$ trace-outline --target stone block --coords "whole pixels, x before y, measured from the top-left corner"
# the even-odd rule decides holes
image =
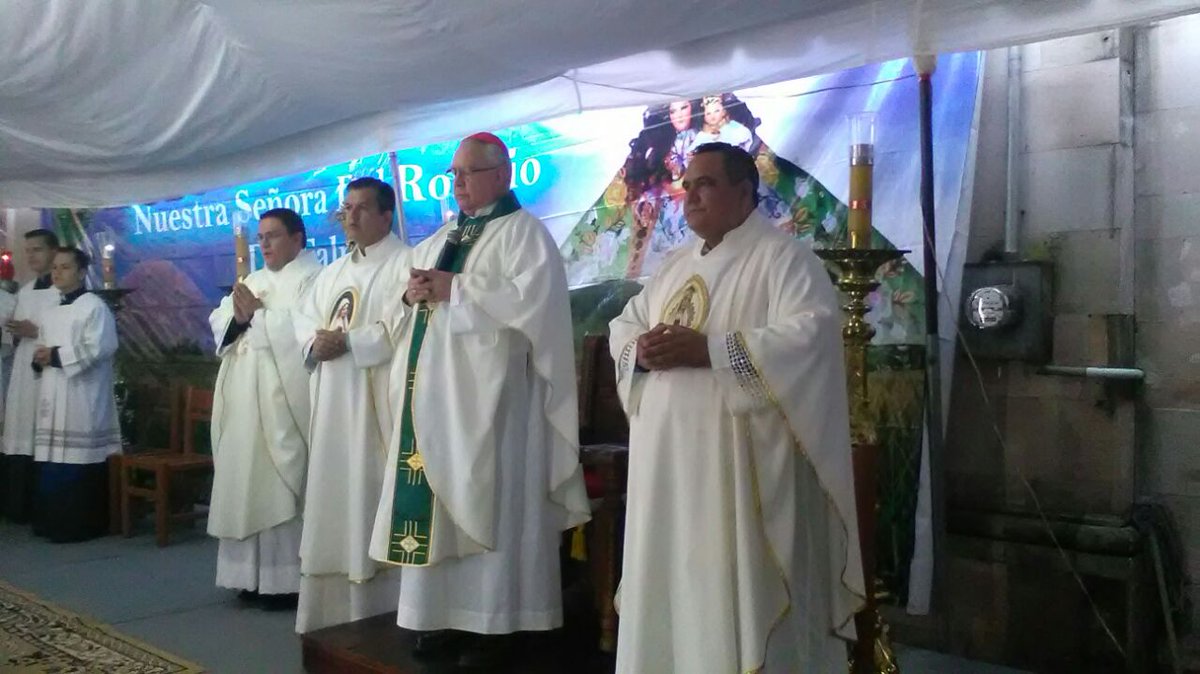
[[[1197,223],[1200,223],[1200,193],[1192,194],[1146,195],[1136,197],[1134,217],[1135,236],[1138,240],[1167,239],[1183,239],[1197,234]]]
[[[1148,493],[1187,497],[1200,497],[1200,410],[1165,409],[1151,409],[1142,417],[1147,421],[1144,429],[1145,455],[1139,464],[1145,468],[1144,488]]]
[[[1152,408],[1200,410],[1200,322],[1169,318],[1160,320],[1143,320],[1138,323],[1136,364],[1146,372],[1142,393],[1145,404]]]
[[[1139,113],[1135,121],[1136,135],[1135,184],[1138,196],[1149,195],[1176,195],[1200,192],[1200,171],[1196,170],[1197,159],[1200,155],[1200,107],[1188,107]]]
[[[1029,487],[1036,493],[1038,502],[1049,512],[1077,514],[1120,514],[1130,506],[1133,492],[1133,414],[1131,405],[1119,406],[1112,416],[1092,399],[1013,398],[1009,400],[1009,413],[1007,426],[1006,501],[1008,507],[1023,511],[1033,510],[1036,504]]]
[[[1024,74],[1022,86],[1022,101],[1025,137],[1024,149],[1030,152],[1120,143],[1120,62],[1116,57],[1099,61],[1042,69]]]
[[[1118,313],[1129,313],[1132,308],[1123,306],[1119,295],[1121,278],[1120,259],[1121,240],[1115,230],[1066,232],[1055,235],[1055,313],[1099,314]]]
[[[1093,383],[1095,398],[1064,402],[1059,406],[1060,416],[1056,431],[1059,460],[1056,473],[1057,485],[1063,489],[1057,501],[1051,500],[1043,505],[1056,512],[1120,515],[1127,512],[1133,502],[1134,488],[1134,406],[1132,402],[1119,403],[1111,413],[1096,401],[1102,393],[1102,384]]]
[[[1053,364],[1065,366],[1083,366],[1088,364],[1088,334],[1089,318],[1087,314],[1075,313],[1059,313],[1054,316],[1053,323]]]
[[[1156,497],[1155,500],[1162,503],[1170,513],[1175,530],[1181,539],[1185,560],[1184,570],[1194,582],[1200,581],[1200,496],[1180,496],[1167,494]]]
[[[1184,324],[1200,322],[1200,237],[1183,238],[1176,237],[1136,241],[1135,247],[1136,283],[1136,302],[1138,317],[1145,320],[1169,320]]]
[[[1024,227],[1023,236],[1030,239],[1037,239],[1057,232],[1087,230],[1107,230],[1113,227],[1113,205],[1112,190],[1114,174],[1114,145],[1099,145],[1087,147],[1062,149],[1028,153],[1024,157],[1028,170],[1023,192]]]
[[[1136,59],[1136,103],[1138,112],[1196,106],[1200,106],[1200,88],[1195,86],[1195,67],[1200,61],[1200,40],[1195,39],[1200,32],[1200,15],[1190,15],[1159,23],[1147,28],[1138,40]]]
[[[994,661],[1003,660],[1008,611],[1007,600],[1008,594],[1007,569],[1003,564],[961,556],[953,553],[948,556],[946,581],[949,587],[948,595],[954,598],[949,607],[950,638],[953,651],[968,657]]]
[[[997,424],[1003,432],[1006,415],[1007,401],[999,385],[987,383],[990,406],[985,402],[977,376],[969,364],[959,361],[953,378],[950,411],[947,421],[946,451],[947,493],[948,502],[960,507],[977,508],[998,508],[1004,505],[1004,454],[993,427]]]
[[[1059,408],[1065,401],[1042,398],[1011,398],[1008,403],[1008,415],[1005,430],[1006,447],[1005,476],[1019,475],[1030,481],[1056,478],[1058,462],[1056,440],[1054,430],[1058,424]],[[1028,501],[1027,493],[1018,488],[1014,494],[1011,483],[1007,499],[1011,506],[1024,506]]]
[[[1109,30],[1045,41],[1024,46],[1022,54],[1022,66],[1024,71],[1033,71],[1061,66],[1080,64],[1117,57],[1117,30]]]
[[[1088,363],[1094,365],[1110,365],[1110,359],[1107,315],[1098,315],[1094,314],[1088,316],[1085,339],[1087,344],[1086,358]]]

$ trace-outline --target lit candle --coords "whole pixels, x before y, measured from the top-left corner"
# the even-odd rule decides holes
[[[250,273],[250,252],[246,235],[246,230],[245,215],[241,217],[236,217],[234,225],[236,268],[236,278],[238,282],[242,282]]]
[[[12,255],[10,251],[6,249],[0,251],[0,281],[13,281],[15,277],[15,268],[12,262]]]
[[[865,249],[870,247],[872,231],[872,193],[875,133],[875,113],[861,113],[851,116],[849,207],[848,218],[849,243],[850,248]]]
[[[101,263],[103,286],[106,290],[116,288],[115,254],[115,246],[111,243],[105,243],[101,249]]]

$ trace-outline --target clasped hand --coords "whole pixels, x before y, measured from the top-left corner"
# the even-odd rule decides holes
[[[39,333],[37,325],[31,321],[27,320],[9,320],[4,327],[17,337],[23,339],[32,339],[37,337]]]
[[[314,359],[321,362],[336,359],[347,352],[347,335],[340,329],[332,330],[317,329],[310,352]]]
[[[667,325],[661,323],[639,337],[637,343],[637,362],[644,368],[650,370],[668,370],[681,367],[702,368],[711,368],[707,336],[695,330],[679,325]]]
[[[261,300],[255,296],[249,288],[242,283],[237,283],[234,287],[231,295],[233,303],[235,321],[241,324],[249,323],[255,312],[259,309],[263,307]]]
[[[404,299],[407,304],[411,305],[421,302],[444,302],[449,301],[451,293],[451,284],[454,277],[454,273],[431,269],[425,270],[413,268],[410,271],[410,277]]]
[[[44,367],[50,366],[52,358],[52,348],[44,346],[39,346],[35,351],[33,355],[33,362],[38,365]]]

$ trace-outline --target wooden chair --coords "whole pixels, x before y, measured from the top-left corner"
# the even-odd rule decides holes
[[[109,455],[108,461],[109,497],[109,533],[114,536],[122,534],[121,497],[121,484],[122,462],[125,456],[139,451],[140,447],[157,446],[180,447],[183,406],[183,397],[186,386],[185,382],[177,381],[164,385],[144,380],[132,387],[127,404],[138,410],[131,435],[122,434],[123,450],[121,454]]]
[[[184,390],[181,415],[172,414],[173,420],[170,435],[170,447],[163,449],[146,449],[122,456],[120,460],[121,530],[125,537],[132,536],[132,499],[139,499],[154,505],[156,542],[161,547],[168,545],[171,524],[179,522],[189,522],[207,515],[195,510],[195,499],[178,487],[190,485],[180,483],[176,478],[185,477],[192,481],[202,479],[213,472],[213,456],[196,452],[196,430],[201,425],[207,425],[212,420],[213,390],[187,386]],[[149,477],[151,486],[137,486],[139,476]],[[172,402],[174,407],[180,404],[177,396]]]
[[[584,338],[578,376],[581,459],[592,505],[593,520],[586,526],[589,574],[600,621],[600,650],[611,653],[615,651],[618,622],[613,601],[621,573],[621,564],[628,454],[628,423],[617,393],[614,361],[610,356],[607,336],[589,335]]]
[[[602,335],[586,335],[583,339],[578,377],[580,440],[581,445],[598,444],[628,444],[629,425],[617,392],[615,366],[609,351],[609,339]]]

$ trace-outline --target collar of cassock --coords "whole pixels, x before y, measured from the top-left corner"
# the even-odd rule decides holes
[[[356,243],[352,241],[348,243],[353,245],[352,253],[364,258],[366,257],[369,252],[373,252],[377,250],[386,242],[388,238],[392,236],[392,234],[389,230],[389,233],[375,243],[365,247],[358,247]]]
[[[474,216],[468,216],[460,210],[456,227],[461,228],[466,226],[482,224],[515,212],[521,209],[521,205],[513,192],[509,190],[502,197],[492,204],[478,210]]]
[[[59,305],[69,305],[88,291],[85,287],[81,286],[81,287],[69,293],[63,295]]]
[[[52,288],[52,283],[50,273],[37,278],[34,283],[33,290],[42,290]]]
[[[735,228],[725,233],[720,243],[716,246],[711,246],[705,241],[699,251],[700,256],[706,256],[723,244],[727,249],[731,247],[730,243],[734,243],[747,236],[754,228],[756,221],[759,217],[757,207]]]

